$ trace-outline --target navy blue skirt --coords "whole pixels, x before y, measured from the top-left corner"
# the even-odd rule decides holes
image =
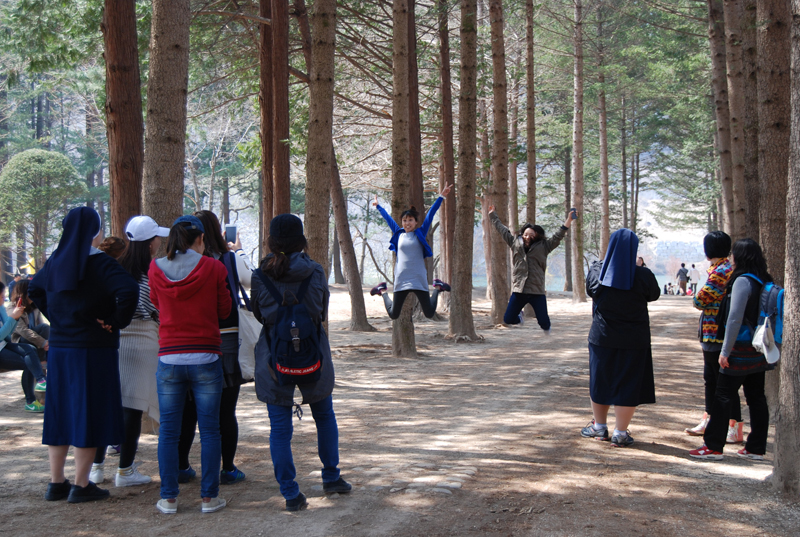
[[[47,393],[44,417],[42,444],[55,446],[68,445],[79,447],[92,447],[121,444],[124,432],[122,413],[118,350],[111,348],[63,348],[49,347],[48,358]]]
[[[652,353],[650,348],[644,349],[617,349],[598,346],[589,343],[590,365],[590,394],[592,402],[603,405],[613,405],[633,407],[643,404],[651,404],[656,402],[655,395]]]

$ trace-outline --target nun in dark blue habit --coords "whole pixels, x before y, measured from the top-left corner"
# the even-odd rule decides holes
[[[605,259],[594,263],[589,270],[586,281],[587,294],[593,299],[593,320],[588,338],[590,361],[590,394],[594,419],[581,432],[582,436],[599,440],[610,440],[613,446],[626,447],[635,443],[627,430],[636,407],[641,404],[655,403],[655,394],[649,320],[647,304],[660,298],[660,288],[654,275],[647,267],[635,266],[639,241],[635,233],[627,229],[620,229],[611,235]],[[615,408],[615,430],[609,435],[606,417],[612,404]]]
[[[51,477],[45,496],[46,501],[67,498],[70,504],[107,498],[110,494],[89,481],[89,474],[97,446],[120,444],[123,438],[123,422],[118,360],[119,330],[130,323],[138,301],[139,291],[137,281],[112,258],[96,248],[102,239],[99,215],[93,208],[81,207],[70,211],[63,221],[63,233],[56,250],[30,283],[28,296],[51,322],[48,361],[48,387],[43,430],[43,444],[48,445]],[[75,483],[71,485],[63,473],[69,445],[73,445],[76,470]]]

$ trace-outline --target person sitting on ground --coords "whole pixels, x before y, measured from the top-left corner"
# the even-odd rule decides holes
[[[686,433],[693,436],[702,436],[707,426],[715,396],[720,369],[719,358],[723,342],[718,336],[717,316],[727,283],[733,270],[728,258],[731,247],[731,237],[722,231],[713,231],[705,236],[704,241],[705,254],[711,265],[708,269],[708,278],[693,300],[694,307],[701,310],[699,333],[704,362],[703,376],[705,389],[704,394],[705,410],[701,421],[696,426],[684,429]],[[743,439],[741,406],[738,391],[732,395],[728,443],[741,443]]]
[[[7,284],[8,297],[10,301],[14,288],[17,284],[17,283],[23,279],[23,275],[18,272],[14,274],[13,279]]]
[[[593,300],[593,318],[589,336],[590,374],[590,392],[593,420],[581,430],[581,436],[601,440],[610,440],[613,447],[627,447],[633,445],[634,441],[627,428],[638,405],[656,403],[648,308],[647,303],[657,300],[661,294],[657,279],[648,268],[636,266],[634,256],[638,246],[638,238],[632,231],[622,228],[611,235],[605,259],[594,263],[587,274],[586,291]],[[613,434],[609,435],[607,420],[609,409],[614,405],[616,422]]]
[[[113,236],[108,236],[102,241],[98,247],[98,249],[115,259],[118,259],[126,248],[126,243],[120,238]]]
[[[433,255],[426,238],[436,212],[451,189],[451,185],[445,185],[434,204],[430,207],[423,223],[417,228],[419,215],[414,206],[401,214],[401,226],[379,205],[377,193],[373,203],[392,231],[389,250],[396,252],[395,277],[393,289],[394,293],[394,301],[387,295],[387,282],[381,282],[371,290],[370,294],[382,296],[388,314],[391,319],[398,319],[405,301],[409,294],[415,294],[426,318],[433,318],[436,312],[439,292],[452,290],[448,284],[438,279],[433,280],[434,291],[428,295],[428,278],[424,259]]]
[[[50,325],[35,305],[28,296],[28,292],[30,280],[24,279],[17,284],[11,297],[11,304],[21,303],[25,309],[23,317],[18,321],[14,332],[11,337],[12,342],[17,343],[23,343],[32,345],[36,348],[41,362],[46,362],[46,354],[49,349]]]
[[[526,304],[531,304],[540,328],[550,334],[551,323],[547,308],[545,285],[545,274],[548,255],[560,244],[570,227],[572,220],[578,217],[574,209],[569,212],[563,226],[548,240],[544,229],[540,226],[527,223],[520,228],[520,233],[515,236],[500,220],[495,211],[495,206],[489,205],[488,212],[491,222],[497,231],[512,250],[513,265],[512,278],[512,293],[502,322],[509,325],[524,324],[523,309]]]
[[[732,414],[739,388],[743,387],[750,414],[751,430],[744,447],[737,452],[738,457],[761,461],[766,451],[769,425],[769,410],[765,392],[765,372],[776,368],[767,362],[765,356],[753,347],[752,338],[759,316],[760,296],[763,284],[773,281],[760,246],[753,239],[742,239],[733,244],[730,260],[733,271],[726,285],[726,298],[720,306],[719,320],[725,319],[723,344],[719,356],[720,371],[709,420],[704,433],[704,445],[688,454],[693,458],[721,461],[729,424],[728,417]]]
[[[36,400],[35,392],[45,392],[47,384],[39,357],[33,345],[12,342],[11,335],[19,323],[18,319],[24,316],[25,305],[17,299],[6,308],[0,308],[0,369],[23,371],[21,381],[26,403],[24,407],[25,411],[37,413],[41,413],[45,410],[44,406]],[[0,297],[4,297],[5,285],[0,281]]]
[[[293,214],[277,215],[270,223],[268,245],[271,253],[262,260],[252,279],[252,302],[254,316],[264,325],[255,350],[256,396],[267,405],[270,423],[270,449],[274,470],[287,511],[297,511],[305,508],[308,504],[296,481],[296,471],[292,455],[291,442],[293,432],[292,417],[295,387],[301,391],[304,404],[309,404],[317,431],[317,451],[323,466],[321,474],[324,493],[348,493],[353,487],[341,477],[339,468],[338,429],[332,401],[335,376],[328,336],[322,324],[326,320],[330,295],[324,269],[306,254],[307,241],[303,233],[303,222]],[[270,343],[280,306],[273,295],[273,291],[282,296],[293,295],[299,299],[318,328],[320,363],[318,380],[296,384],[278,382],[276,369],[279,364],[271,365]],[[274,287],[271,291],[265,281]],[[298,404],[298,417],[302,415]]]

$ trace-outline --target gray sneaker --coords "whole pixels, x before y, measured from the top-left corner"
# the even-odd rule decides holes
[[[628,447],[634,445],[634,440],[632,436],[628,432],[628,434],[624,436],[616,434],[611,437],[611,445],[614,447]]]
[[[211,498],[209,502],[202,501],[202,513],[210,513],[215,512],[220,510],[226,506],[226,501],[220,497]]]
[[[592,420],[588,425],[581,430],[581,436],[587,438],[593,438],[596,440],[604,441],[608,441],[609,439],[608,429],[606,428],[599,430],[594,428],[595,420]]]

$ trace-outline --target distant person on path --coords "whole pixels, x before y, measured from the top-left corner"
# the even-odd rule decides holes
[[[686,295],[688,276],[689,273],[685,266],[685,263],[681,263],[681,267],[678,271],[676,275],[676,280],[679,287],[679,290],[676,291],[676,295]]]
[[[697,292],[697,288],[700,278],[700,272],[696,269],[695,264],[692,264],[689,272],[690,286],[693,297]]]
[[[728,258],[731,247],[731,238],[723,231],[714,231],[704,236],[704,252],[711,264],[707,271],[708,275],[706,282],[693,298],[694,307],[701,310],[699,333],[704,362],[703,376],[705,389],[704,396],[705,410],[699,425],[685,429],[686,433],[693,436],[702,436],[708,424],[714,400],[720,368],[719,358],[723,342],[718,336],[717,314],[733,269]],[[729,443],[741,443],[743,439],[741,408],[738,391],[732,395],[728,440]]]
[[[649,320],[647,303],[658,299],[661,291],[655,276],[648,268],[635,266],[635,256],[639,241],[633,232],[624,228],[612,233],[605,259],[594,263],[587,274],[586,291],[593,300],[593,320],[589,334],[590,376],[590,391],[593,419],[580,433],[584,437],[610,441],[613,447],[629,447],[635,442],[627,429],[638,405],[655,403],[655,392]],[[609,409],[614,405],[616,422],[613,434],[609,435],[607,420]]]
[[[760,297],[762,284],[748,274],[754,275],[764,283],[774,281],[767,269],[767,265],[760,246],[751,239],[741,239],[734,244],[730,256],[730,261],[733,271],[726,285],[728,308],[722,303],[720,315],[726,318],[724,341],[719,357],[720,371],[709,421],[704,434],[705,444],[700,448],[690,451],[690,457],[708,460],[721,460],[729,426],[728,418],[734,410],[733,406],[738,400],[737,394],[740,387],[744,387],[744,393],[750,413],[751,431],[743,448],[736,453],[739,457],[761,461],[766,451],[769,423],[769,410],[765,392],[765,372],[776,367],[767,362],[765,357],[752,346],[753,331],[758,321]]]
[[[328,336],[321,324],[326,320],[330,296],[326,276],[322,267],[306,254],[307,241],[303,233],[303,222],[295,215],[283,214],[275,217],[270,223],[268,243],[270,254],[262,260],[252,279],[252,303],[254,316],[264,325],[255,352],[256,396],[267,405],[270,423],[270,452],[275,474],[287,511],[298,511],[308,506],[307,502],[296,481],[296,472],[291,449],[293,407],[297,406],[298,417],[302,415],[299,405],[294,404],[294,394],[297,387],[302,394],[302,402],[310,406],[317,431],[317,451],[323,466],[321,472],[323,493],[348,493],[353,487],[341,477],[339,468],[339,434],[332,399],[335,377]],[[270,360],[270,338],[274,336],[272,328],[278,317],[279,305],[261,278],[267,279],[281,296],[299,295],[302,288],[306,290],[300,299],[311,318],[319,327],[320,376],[317,380],[298,384],[281,384]]]
[[[63,232],[56,250],[30,283],[29,296],[51,323],[48,357],[48,381],[42,443],[48,446],[50,465],[50,481],[44,498],[51,501],[66,498],[71,504],[109,498],[109,492],[96,486],[88,477],[98,446],[121,444],[123,437],[123,419],[119,367],[119,331],[130,323],[138,302],[139,288],[136,280],[112,258],[96,248],[101,239],[100,217],[93,208],[80,207],[70,211],[63,221]],[[63,474],[69,445],[74,446],[75,482],[72,486]]]
[[[545,285],[545,273],[547,266],[547,257],[562,241],[570,227],[572,220],[578,218],[575,209],[570,210],[564,223],[552,237],[546,238],[545,230],[540,226],[527,223],[522,226],[519,235],[514,235],[500,220],[495,212],[495,208],[492,204],[488,209],[490,220],[497,231],[512,250],[513,267],[512,272],[512,293],[505,312],[503,322],[510,325],[525,323],[522,311],[526,303],[532,306],[540,328],[550,334],[551,324],[547,309]]]
[[[438,279],[434,279],[433,284],[434,290],[429,296],[428,287],[427,270],[424,259],[433,255],[426,238],[434,217],[444,199],[450,192],[452,185],[445,185],[434,203],[429,209],[422,225],[418,227],[419,214],[413,206],[401,214],[401,227],[393,219],[379,204],[377,194],[373,203],[392,231],[389,250],[396,252],[395,278],[393,289],[394,302],[387,294],[387,282],[381,282],[371,290],[370,294],[382,296],[387,312],[392,320],[399,318],[404,303],[408,295],[412,293],[417,297],[424,315],[428,318],[434,317],[438,301],[438,296],[441,291],[451,291],[450,285]]]

